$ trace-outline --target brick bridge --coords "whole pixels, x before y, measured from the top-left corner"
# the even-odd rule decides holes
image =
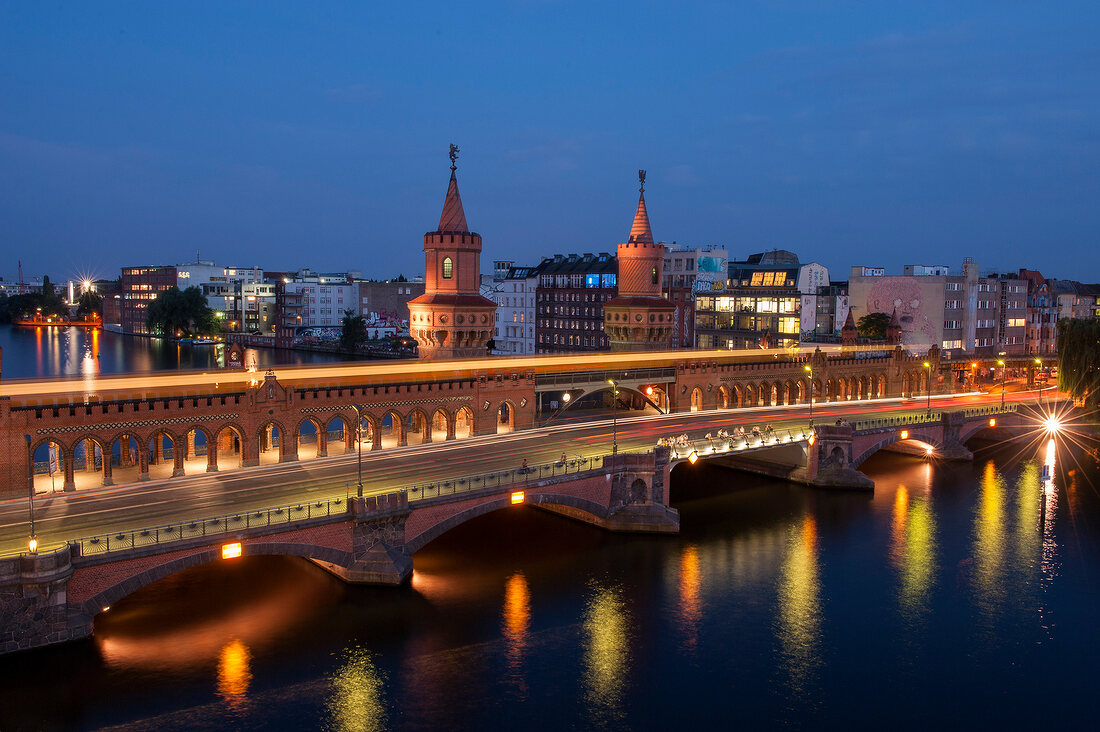
[[[935,393],[954,391],[955,380],[949,363],[941,367],[938,348],[920,356],[905,352],[828,347],[829,351],[686,351],[507,358],[445,362],[379,362],[283,368],[263,374],[232,371],[132,374],[83,380],[0,381],[0,497],[27,496],[29,478],[36,492],[120,485],[263,464],[292,462],[342,454],[356,448],[356,425],[360,425],[364,450],[464,438],[533,427],[551,400],[608,390],[607,378],[615,378],[637,405],[649,404],[664,412],[809,403],[811,379],[815,403],[925,394],[931,376]]]
[[[873,489],[872,481],[857,470],[860,464],[878,450],[897,450],[951,460],[973,458],[964,443],[979,432],[1023,424],[1028,419],[1011,405],[1006,412],[989,408],[816,427],[774,436],[714,441],[697,438],[691,445],[640,454],[621,454],[411,487],[395,493],[347,501],[340,500],[302,504],[71,541],[60,550],[0,559],[0,653],[47,645],[90,636],[95,616],[135,590],[179,571],[223,558],[224,547],[239,543],[241,555],[283,555],[303,557],[351,583],[400,584],[411,574],[414,554],[434,538],[475,517],[523,502],[613,531],[671,533],[679,531],[679,514],[669,506],[670,471],[679,463],[701,458],[731,467],[823,487]]]

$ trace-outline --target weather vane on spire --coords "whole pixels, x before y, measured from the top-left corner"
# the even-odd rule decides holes
[[[646,175],[646,171],[641,169],[638,170],[638,175],[640,183],[640,192],[644,192],[644,187]]]
[[[460,149],[453,143],[449,145],[449,155],[451,163],[451,169],[452,171],[456,170],[455,162],[459,154]]]

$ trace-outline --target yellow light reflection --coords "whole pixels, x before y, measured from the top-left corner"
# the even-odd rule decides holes
[[[505,598],[503,610],[503,631],[507,646],[506,653],[509,668],[517,684],[523,691],[524,685],[521,674],[523,657],[527,646],[531,615],[529,586],[525,577],[522,573],[517,572],[510,577],[505,588]]]
[[[369,651],[358,646],[344,651],[344,662],[333,677],[331,695],[327,703],[328,719],[327,729],[343,731],[362,731],[383,730],[387,728],[387,713],[383,695],[384,677],[374,665]]]
[[[701,618],[700,585],[700,563],[698,549],[695,545],[684,546],[680,557],[679,584],[680,603],[678,617],[680,626],[684,633],[684,645],[686,650],[692,651],[696,649]]]
[[[975,537],[973,549],[975,570],[975,579],[978,605],[988,612],[994,611],[1003,601],[1005,590],[1005,513],[1006,487],[1003,477],[997,473],[994,463],[990,460],[986,464],[980,484],[979,497],[974,530]]]
[[[606,726],[612,722],[622,721],[624,713],[623,707],[630,653],[627,631],[627,613],[619,588],[597,588],[587,607],[582,624],[585,641],[584,663],[585,669],[584,679],[587,705],[595,726]]]
[[[252,676],[250,668],[251,653],[246,645],[239,639],[233,639],[222,648],[219,657],[217,675],[217,687],[219,695],[230,709],[234,711],[244,711],[247,707],[247,692]]]
[[[816,678],[816,671],[820,664],[819,653],[821,624],[820,587],[818,568],[816,524],[813,516],[806,515],[800,527],[793,527],[788,540],[787,552],[781,569],[778,595],[779,605],[779,623],[778,634],[782,649],[782,665],[787,673],[789,686],[793,697],[804,697],[807,687]]]

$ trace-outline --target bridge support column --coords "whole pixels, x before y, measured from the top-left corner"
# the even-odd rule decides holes
[[[70,616],[66,589],[72,571],[69,548],[65,547],[61,551],[25,556],[0,558],[0,629],[0,654],[40,647],[88,637],[92,634],[91,618]]]
[[[218,472],[218,452],[217,439],[213,440],[208,440],[207,447],[207,463],[206,472],[210,473],[214,472]]]
[[[327,426],[318,429],[318,448],[317,457],[327,457]]]
[[[149,469],[149,458],[148,451],[140,448],[138,450],[139,481],[146,481],[150,480]]]
[[[103,455],[103,471],[104,475],[103,484],[105,486],[110,486],[114,485],[113,476],[113,470],[112,455],[109,453]]]
[[[184,460],[184,450],[182,446],[178,447],[174,445],[173,454],[173,468],[172,477],[181,477],[185,475]]]
[[[815,439],[810,451],[807,472],[810,484],[818,487],[865,490],[874,491],[874,482],[868,477],[853,466],[852,443],[853,430],[851,425],[824,425],[815,428]]]
[[[67,492],[71,492],[75,491],[74,465],[75,463],[74,451],[70,449],[62,451],[62,455],[64,474],[63,491]]]
[[[350,567],[340,566],[313,560],[317,564],[349,583],[396,585],[404,583],[411,575],[414,562],[405,549],[405,522],[410,513],[407,494],[400,493],[354,500],[355,523],[352,537],[354,561]]]
[[[942,419],[943,440],[939,456],[942,460],[953,461],[973,461],[973,454],[960,439],[961,428],[966,424],[965,412],[944,412]]]

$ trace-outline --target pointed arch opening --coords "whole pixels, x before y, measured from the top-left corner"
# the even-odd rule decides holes
[[[260,465],[270,465],[280,462],[283,446],[283,441],[286,436],[282,427],[274,421],[269,421],[260,428],[258,436],[258,459]]]
[[[148,478],[152,480],[166,479],[172,477],[175,473],[176,448],[174,436],[165,431],[157,431],[150,438],[147,449]]]
[[[455,439],[464,439],[472,437],[474,432],[474,420],[472,410],[464,406],[457,411],[455,415]]]

